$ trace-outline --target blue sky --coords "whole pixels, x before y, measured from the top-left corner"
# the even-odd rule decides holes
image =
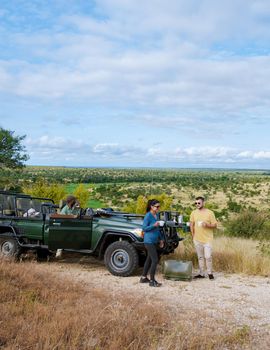
[[[41,165],[151,167],[187,167],[270,168],[270,4],[268,0],[228,0],[223,2],[211,0],[147,0],[58,0],[50,1],[0,0],[0,126],[14,131],[18,135],[27,135],[24,143],[30,156],[28,164]]]

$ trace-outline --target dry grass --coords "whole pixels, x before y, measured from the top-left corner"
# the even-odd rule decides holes
[[[213,250],[213,256],[214,270],[230,273],[242,273],[250,275],[254,275],[269,276],[270,266],[270,257],[264,256],[262,255],[257,247],[258,243],[257,241],[239,238],[221,236],[214,239]],[[193,266],[197,266],[197,257],[194,248],[193,243],[189,237],[177,249],[174,255],[175,258],[185,260],[190,260],[193,262]]]
[[[23,264],[1,263],[0,288],[2,306],[1,311],[0,345],[7,349],[115,349],[126,348],[132,344],[137,344],[131,349],[139,349],[143,345],[149,348],[153,340],[149,337],[145,337],[145,333],[151,333],[154,338],[159,339],[167,327],[168,321],[166,314],[150,305],[144,305],[137,299],[125,298],[121,296],[116,300],[111,300],[110,295],[104,291],[93,288],[86,292],[82,286],[68,282],[59,281],[47,272],[43,273],[37,272],[35,264]]]
[[[187,349],[230,349],[240,344],[249,342],[251,334],[249,330],[241,325],[235,328],[226,321],[220,320],[207,319],[206,315],[196,313],[192,314],[187,310],[178,314],[155,301],[149,303],[137,296],[120,295],[113,298],[109,291],[98,289],[73,283],[67,280],[59,280],[43,265],[32,263],[15,264],[0,261],[0,293],[1,307],[0,348],[9,350],[44,349],[75,349],[115,350],[122,349],[160,349],[164,350]]]

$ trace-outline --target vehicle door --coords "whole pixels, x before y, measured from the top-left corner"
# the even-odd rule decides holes
[[[84,217],[86,216],[80,218],[74,215],[51,214],[49,218],[48,241],[48,245],[51,250],[59,249],[86,250],[91,250],[92,222],[92,217]]]
[[[14,217],[16,218],[12,218],[11,225],[16,229],[17,233],[26,237],[31,240],[31,239],[37,241],[37,240],[41,241],[42,244],[43,240],[43,236],[44,222],[42,218],[20,218]]]

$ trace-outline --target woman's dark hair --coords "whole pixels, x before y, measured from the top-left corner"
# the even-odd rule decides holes
[[[67,196],[66,200],[67,204],[71,203],[75,203],[76,201],[76,197],[72,195],[68,195],[70,196]]]
[[[157,200],[155,199],[152,199],[148,200],[146,212],[149,212],[151,208],[151,206],[153,206],[157,204],[157,203],[161,203]]]

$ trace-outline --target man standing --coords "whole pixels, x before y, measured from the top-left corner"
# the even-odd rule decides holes
[[[205,201],[203,196],[197,197],[195,202],[196,208],[191,214],[190,219],[190,228],[198,258],[199,268],[199,274],[193,278],[205,278],[204,272],[205,262],[209,279],[213,280],[214,278],[212,268],[212,251],[213,231],[217,226],[217,222],[214,213],[210,210],[205,208],[204,205]]]

